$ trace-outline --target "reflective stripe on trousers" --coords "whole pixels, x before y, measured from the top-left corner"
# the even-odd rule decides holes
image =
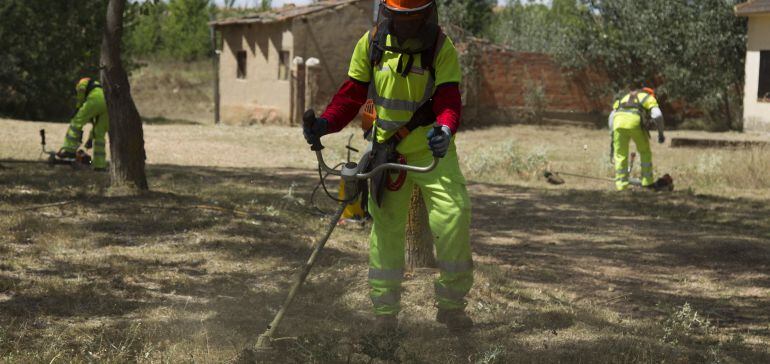
[[[453,301],[459,301],[464,299],[466,292],[460,291],[456,291],[452,289],[439,284],[440,283],[435,283],[434,286],[435,292],[437,297]]]
[[[369,272],[368,279],[387,280],[395,280],[399,281],[403,279],[404,272],[404,268],[398,269],[376,269],[370,267]]]

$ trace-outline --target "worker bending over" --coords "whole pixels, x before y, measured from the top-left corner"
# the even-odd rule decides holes
[[[655,182],[653,174],[652,154],[649,141],[650,137],[649,129],[655,126],[658,131],[658,142],[661,144],[665,142],[664,129],[664,119],[653,90],[649,88],[644,88],[629,93],[615,101],[609,122],[613,140],[612,144],[615,167],[615,181],[617,190],[622,191],[628,189],[630,176],[629,163],[629,145],[631,140],[635,142],[641,161],[641,183],[643,187],[653,188]]]

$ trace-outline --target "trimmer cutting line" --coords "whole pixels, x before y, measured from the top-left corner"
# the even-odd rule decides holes
[[[332,169],[325,163],[322,153],[324,147],[319,140],[311,146],[311,150],[315,152],[318,162],[319,174],[323,180],[323,173],[340,176],[345,183],[344,197],[338,209],[330,219],[324,235],[316,243],[310,256],[291,287],[281,307],[265,331],[259,337],[253,348],[255,354],[267,355],[274,350],[271,344],[274,340],[274,335],[300,288],[306,279],[319,254],[325,245],[337,225],[339,219],[348,203],[355,200],[360,192],[358,185],[360,181],[369,179],[383,170],[425,173],[432,171],[438,164],[439,158],[435,157],[430,165],[423,167],[392,163],[382,164],[370,170],[367,170],[368,160],[371,150],[371,143],[359,163],[348,162],[343,165],[341,170]],[[313,110],[308,110],[303,117],[303,122],[307,125],[315,120],[315,114]]]
[[[545,170],[544,175],[548,183],[556,185],[561,185],[566,183],[564,179],[561,177],[562,175],[606,182],[615,182],[613,178],[599,177],[579,174],[557,171],[552,171]],[[666,174],[657,180],[651,187],[658,191],[673,191],[674,187],[673,182],[673,178],[668,174]],[[629,178],[629,184],[638,187],[643,187],[640,179],[636,178]],[[636,156],[636,152],[630,154],[629,171],[629,175],[633,170],[634,163]]]
[[[565,183],[564,179],[560,177],[561,175],[593,180],[612,182],[616,182],[613,178],[591,176],[558,171],[551,172],[546,170],[544,173],[544,177],[546,178],[549,183],[556,185],[560,185]],[[636,157],[636,153],[632,152],[630,156],[629,169],[629,173],[633,170],[634,162]],[[641,180],[634,178],[630,178],[629,183],[633,185],[641,187]]]

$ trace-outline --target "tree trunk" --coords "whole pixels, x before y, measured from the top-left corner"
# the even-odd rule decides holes
[[[734,130],[734,127],[732,111],[730,105],[730,100],[729,89],[726,88],[723,98],[724,105],[725,109],[725,119],[727,126],[727,130]]]
[[[214,102],[215,106],[214,113],[214,120],[215,124],[220,124],[220,101],[219,78],[219,49],[215,27],[211,24],[210,29],[211,54],[212,58],[214,79],[213,86]],[[216,18],[212,10],[210,14],[210,21],[215,22]]]
[[[406,232],[406,250],[407,270],[413,270],[416,268],[431,268],[436,267],[433,245],[433,237],[430,229],[427,209],[420,190],[416,185],[412,192],[410,207]]]
[[[123,17],[126,0],[110,0],[107,8],[106,25],[101,48],[101,79],[110,118],[110,125],[109,132],[111,159],[111,186],[116,187],[133,184],[137,188],[141,190],[148,190],[145,172],[145,155],[142,125],[140,116],[132,99],[128,77],[122,65],[120,48],[123,28]]]

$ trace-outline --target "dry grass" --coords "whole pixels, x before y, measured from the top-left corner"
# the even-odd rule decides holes
[[[465,132],[458,142],[458,146],[463,152],[462,156],[466,173],[473,180],[498,183],[508,183],[512,181],[538,187],[543,185],[542,172],[545,167],[552,170],[604,178],[614,178],[614,166],[610,163],[608,131],[564,126],[537,127],[533,126],[521,126],[513,128],[499,127]],[[656,177],[668,172],[672,175],[678,189],[692,192],[747,197],[770,197],[770,154],[766,148],[742,149],[715,149],[673,148],[655,143],[652,145],[654,166]],[[686,131],[667,132],[667,138],[686,137],[763,140],[770,142],[770,136],[758,134],[712,133]],[[568,188],[612,190],[611,183],[565,176]],[[640,173],[639,162],[637,158],[635,169],[636,176]]]
[[[567,186],[549,187],[536,177],[542,165],[583,173],[611,173],[602,156],[606,149],[606,132],[572,128],[517,127],[467,131],[458,143],[464,158],[474,209],[472,238],[478,268],[468,310],[479,325],[471,335],[455,338],[433,321],[431,271],[420,272],[405,282],[403,325],[405,332],[395,357],[407,363],[638,363],[661,362],[694,363],[770,363],[770,208],[760,173],[743,181],[724,179],[730,186],[696,180],[723,170],[750,170],[734,157],[754,153],[756,167],[768,161],[760,151],[705,151],[723,160],[721,166],[698,172],[696,151],[655,146],[658,170],[672,171],[683,192],[657,194],[638,191],[615,195],[608,184],[569,180]],[[34,164],[8,163],[0,173],[0,347],[1,362],[224,362],[254,340],[271,318],[324,221],[306,202],[316,180],[312,158],[295,129],[271,127],[234,128],[197,125],[148,125],[146,129],[151,194],[135,197],[110,196],[104,175]],[[371,325],[366,283],[367,230],[339,229],[333,237],[278,335],[295,337],[279,343],[280,362],[372,362],[371,353],[360,339]],[[0,135],[0,158],[37,155],[36,129],[44,125],[51,135],[63,135],[65,125],[2,121],[2,127],[14,134]],[[329,160],[342,159],[347,135],[329,137]],[[66,205],[28,209],[61,201],[73,201]],[[677,168],[693,169],[692,176],[679,176]],[[471,170],[483,162],[486,169]]]
[[[214,124],[212,66],[211,61],[201,61],[188,63],[167,61],[163,62],[152,61],[143,64],[139,69],[133,71],[131,76],[132,94],[138,109],[144,117],[157,122],[160,119],[181,122],[192,122],[208,124]]]

